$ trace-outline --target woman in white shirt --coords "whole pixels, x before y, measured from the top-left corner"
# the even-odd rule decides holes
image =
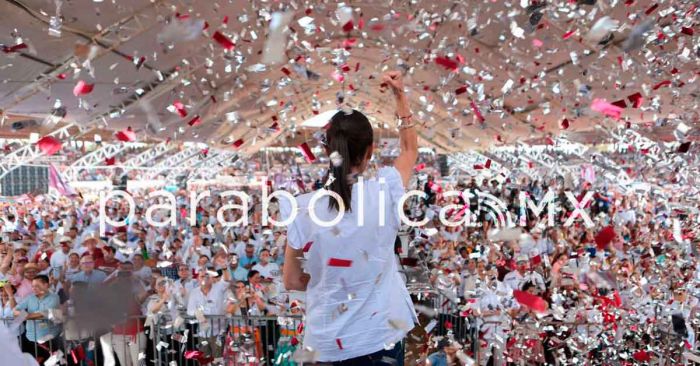
[[[404,93],[401,75],[397,72],[390,72],[383,76],[384,85],[391,88],[396,98],[401,151],[393,166],[378,169],[377,179],[365,179],[360,175],[366,170],[373,151],[373,130],[366,116],[357,111],[340,111],[332,117],[326,130],[326,151],[331,159],[327,188],[299,196],[292,202],[287,199],[280,199],[281,219],[292,221],[287,228],[288,241],[283,272],[284,286],[290,290],[306,290],[306,314],[304,344],[316,353],[316,361],[342,365],[383,365],[388,360],[396,360],[395,365],[403,365],[403,352],[400,343],[416,322],[412,301],[398,272],[393,247],[400,224],[398,206],[409,182],[417,156],[417,134],[412,121],[407,98]],[[303,270],[299,257],[307,258]]]

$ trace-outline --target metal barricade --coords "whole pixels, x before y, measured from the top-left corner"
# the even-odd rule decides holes
[[[153,325],[153,342],[155,346],[155,365],[171,366],[176,365],[197,365],[213,361],[219,362],[227,366],[271,365],[291,365],[292,356],[299,342],[292,340],[299,335],[302,320],[300,316],[286,317],[240,316],[206,316],[203,322],[193,318],[187,318],[180,324],[158,322]]]

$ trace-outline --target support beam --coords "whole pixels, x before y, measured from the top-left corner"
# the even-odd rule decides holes
[[[177,167],[185,161],[189,159],[193,156],[200,153],[202,149],[198,147],[189,147],[182,150],[175,154],[170,156],[156,164],[153,168],[142,175],[142,179],[147,180],[152,180],[174,167]]]
[[[36,143],[32,143],[28,141],[20,147],[3,157],[0,161],[0,179],[4,178],[11,171],[20,166],[34,162],[35,160],[44,155],[38,147]],[[61,140],[71,136],[71,130],[77,129],[82,131],[81,127],[73,124],[69,124],[46,135]]]
[[[166,143],[162,142],[154,146],[138,155],[128,160],[121,165],[124,169],[129,170],[138,169],[139,167],[143,167],[147,166],[157,158],[173,148],[173,147]]]
[[[105,160],[114,156],[129,148],[130,148],[138,144],[132,143],[125,143],[113,144],[103,143],[101,147],[77,160],[69,166],[67,170],[63,173],[68,180],[76,180],[79,174],[82,170],[94,168],[96,166],[104,165]]]

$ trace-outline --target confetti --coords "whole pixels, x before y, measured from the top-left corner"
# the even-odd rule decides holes
[[[523,291],[515,290],[513,292],[513,296],[518,303],[540,313],[546,312],[547,308],[547,302],[541,298],[535,295]]]
[[[623,108],[613,105],[609,103],[605,100],[595,98],[591,105],[591,109],[595,111],[616,119],[620,119]]]
[[[75,96],[83,96],[89,94],[93,91],[94,85],[95,84],[89,84],[82,80],[79,80],[76,84],[73,90],[74,97]]]
[[[334,258],[330,258],[328,262],[328,265],[332,267],[351,267],[353,261],[351,260]]]
[[[212,36],[212,39],[218,43],[221,47],[228,51],[234,50],[235,46],[235,45],[230,39],[220,32],[216,31]]]
[[[134,131],[133,131],[131,127],[127,127],[126,129],[119,131],[115,133],[115,139],[116,137],[119,141],[126,142],[131,142],[136,141],[136,135]]]
[[[308,163],[312,163],[317,160],[311,149],[306,142],[304,142],[298,146],[301,151],[302,154]]]
[[[62,142],[55,138],[50,136],[45,136],[38,140],[36,143],[37,146],[42,153],[46,155],[52,155],[61,150],[62,146]]]

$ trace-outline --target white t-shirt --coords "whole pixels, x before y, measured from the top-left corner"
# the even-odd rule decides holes
[[[411,299],[403,281],[400,276],[393,248],[400,224],[397,208],[398,201],[405,192],[399,172],[393,167],[379,169],[376,179],[366,179],[353,185],[351,205],[352,211],[344,213],[343,218],[335,225],[324,227],[314,222],[308,209],[312,197],[318,192],[328,192],[324,190],[301,195],[295,199],[298,206],[295,219],[287,229],[289,247],[303,249],[308,242],[312,243],[305,255],[307,259],[305,270],[311,277],[306,294],[306,315],[304,345],[318,351],[318,361],[324,362],[344,360],[373,353],[400,341],[417,321]],[[328,209],[328,193],[316,201],[314,211],[319,220],[330,222],[340,213]],[[281,220],[287,220],[292,213],[292,203],[283,197],[280,201]],[[358,224],[360,210],[364,213],[364,224]],[[384,219],[384,226],[379,225],[381,215]],[[383,199],[384,203],[382,213],[380,203]]]
[[[69,254],[66,254],[61,251],[55,251],[51,256],[50,260],[50,264],[51,268],[54,268],[63,267],[68,259]]]
[[[270,279],[275,279],[275,280],[279,279],[281,275],[279,266],[275,263],[270,262],[264,266],[260,263],[258,263],[252,267],[252,270],[255,270],[259,272],[261,276]]]

